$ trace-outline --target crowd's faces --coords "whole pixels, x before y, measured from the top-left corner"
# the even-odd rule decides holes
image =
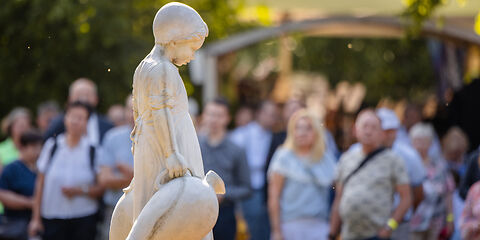
[[[134,121],[135,121],[133,114],[133,104],[132,99],[133,98],[129,97],[126,102],[125,109],[125,117],[127,124],[131,125],[132,126],[134,125]]]
[[[40,154],[42,148],[42,144],[39,142],[40,143],[29,144],[25,146],[22,146],[20,150],[22,158],[26,161],[31,163],[35,162],[38,158]]]
[[[316,135],[314,130],[310,119],[306,117],[305,117],[298,119],[295,125],[294,135],[295,143],[296,147],[301,149],[310,148],[312,147],[316,139]]]
[[[116,126],[120,126],[125,124],[126,123],[125,108],[121,105],[114,105],[110,107],[107,113],[107,115],[110,121]]]
[[[235,116],[235,126],[238,127],[244,126],[251,122],[253,119],[253,111],[250,109],[245,107],[238,110]]]
[[[389,148],[393,146],[393,144],[395,141],[397,133],[397,130],[395,129],[390,129],[388,130],[384,130],[384,134],[385,138],[384,143],[385,147],[387,147]]]
[[[303,108],[303,107],[300,101],[294,100],[289,100],[285,105],[283,111],[283,118],[286,123],[288,123],[289,120],[294,113],[299,110]]]
[[[45,132],[48,128],[50,123],[58,114],[58,112],[54,111],[44,111],[44,112],[40,114],[37,118],[36,122],[38,127],[41,132]]]
[[[223,105],[214,103],[208,103],[205,107],[205,108],[202,115],[202,121],[203,125],[209,133],[210,132],[218,132],[218,131],[226,129],[227,126],[230,121],[230,119],[227,107]]]
[[[457,148],[455,149],[445,150],[444,153],[445,158],[450,161],[452,162],[461,163],[463,162],[463,159],[465,152],[463,149]]]
[[[22,134],[27,131],[31,129],[30,118],[27,116],[22,116],[15,118],[13,122],[12,123],[10,132],[13,139],[19,139]]]
[[[408,130],[414,125],[422,120],[422,118],[420,110],[415,107],[409,107],[405,110],[403,122],[407,130]]]
[[[257,116],[257,120],[260,125],[264,128],[270,130],[274,127],[277,122],[277,108],[275,104],[270,102],[268,103],[264,103],[260,110],[258,111]]]
[[[357,120],[355,124],[355,130],[356,136],[358,140],[362,145],[370,147],[377,147],[381,145],[384,140],[384,136],[380,121],[376,116],[374,112],[365,112],[360,115]]]
[[[69,94],[69,101],[70,103],[78,101],[81,102],[89,104],[90,106],[95,108],[97,106],[98,102],[98,98],[96,90],[94,85],[93,84],[86,81],[81,81],[79,82],[75,82],[71,89],[70,93]]]
[[[65,124],[66,132],[76,137],[79,137],[86,133],[87,124],[88,120],[88,110],[82,107],[73,107],[69,109],[68,109],[66,113],[64,122]]]
[[[419,153],[422,157],[423,158],[427,157],[430,146],[432,142],[431,138],[427,137],[414,137],[412,140],[412,144],[413,146]]]

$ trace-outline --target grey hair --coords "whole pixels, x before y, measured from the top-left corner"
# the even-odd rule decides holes
[[[431,139],[432,141],[433,137],[434,139],[435,133],[434,129],[432,125],[428,123],[424,123],[420,122],[421,123],[417,123],[410,129],[409,134],[410,139],[422,138],[422,137]]]

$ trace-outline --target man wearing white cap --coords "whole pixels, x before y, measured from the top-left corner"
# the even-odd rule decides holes
[[[384,140],[384,146],[392,149],[394,153],[395,153],[403,159],[405,164],[406,170],[408,174],[412,191],[412,204],[413,208],[417,207],[423,199],[423,189],[422,184],[426,176],[426,172],[423,166],[421,157],[415,149],[408,145],[403,143],[397,139],[397,130],[400,128],[401,124],[395,113],[391,109],[381,108],[376,111],[376,112],[381,121],[381,125],[384,132],[385,139]],[[409,238],[409,226],[408,221],[411,214],[407,213],[404,218],[403,222],[399,224],[399,227],[393,232],[392,237],[393,240],[401,240]],[[398,202],[398,197],[396,196],[396,202]]]

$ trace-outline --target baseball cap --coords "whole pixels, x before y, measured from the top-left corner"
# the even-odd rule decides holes
[[[377,116],[379,117],[381,121],[381,125],[383,130],[391,130],[400,128],[401,125],[399,120],[397,116],[394,111],[391,110],[386,108],[378,108],[376,112]]]

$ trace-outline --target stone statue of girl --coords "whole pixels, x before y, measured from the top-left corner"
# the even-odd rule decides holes
[[[140,63],[135,71],[133,79],[133,106],[135,126],[131,136],[133,142],[132,151],[134,158],[134,178],[115,208],[112,218],[110,232],[110,240],[139,239],[163,239],[167,240],[180,239],[212,239],[211,232],[218,215],[218,204],[215,194],[225,192],[223,181],[212,171],[205,177],[200,149],[195,129],[188,111],[188,102],[186,90],[177,68],[193,59],[194,52],[201,47],[208,32],[208,27],[197,12],[192,8],[182,3],[168,3],[157,12],[153,24],[153,31],[155,39],[155,45],[151,51]]]

